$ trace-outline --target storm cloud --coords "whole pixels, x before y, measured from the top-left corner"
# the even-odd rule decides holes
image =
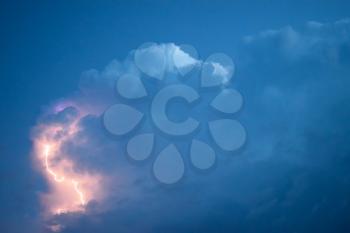
[[[83,73],[78,91],[66,98],[67,105],[42,118],[39,122],[49,124],[56,122],[69,121],[69,115],[79,111],[88,113],[78,121],[79,129],[71,141],[65,142],[62,148],[77,164],[77,171],[94,171],[108,178],[106,192],[109,196],[102,201],[89,203],[86,213],[70,213],[53,216],[48,223],[62,225],[61,232],[242,232],[349,232],[349,227],[350,165],[348,144],[350,128],[348,121],[350,113],[349,77],[350,47],[350,21],[345,19],[332,23],[308,22],[300,28],[288,26],[278,29],[270,29],[243,38],[238,53],[234,56],[237,69],[233,84],[243,94],[245,102],[244,108],[237,118],[247,127],[248,141],[243,150],[235,155],[219,155],[214,169],[204,173],[188,168],[183,181],[171,187],[164,187],[152,179],[150,161],[135,163],[122,153],[121,146],[103,127],[101,117],[107,107],[119,100],[114,93],[115,82],[121,75],[127,73],[138,74],[138,70],[130,58],[134,51],[123,61],[112,61],[103,71],[91,70]],[[75,143],[79,139],[85,143]],[[190,63],[197,63],[191,58]],[[165,48],[163,43],[159,48]],[[72,107],[69,101],[75,103]]]

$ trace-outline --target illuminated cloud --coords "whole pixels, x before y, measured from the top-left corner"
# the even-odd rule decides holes
[[[45,215],[52,215],[73,212],[79,212],[84,211],[87,204],[93,200],[97,201],[103,199],[103,178],[100,174],[87,172],[78,172],[79,164],[71,159],[72,155],[68,154],[64,149],[64,144],[68,142],[80,144],[86,142],[77,140],[75,136],[79,131],[79,120],[85,116],[73,107],[68,107],[60,110],[62,105],[56,105],[54,109],[55,113],[47,117],[46,121],[41,122],[34,130],[35,134],[33,138],[34,146],[34,159],[38,169],[47,180],[50,192],[41,194],[43,204],[45,209]]]
[[[125,197],[124,190],[117,190],[118,198],[114,190],[120,185],[126,187],[134,182],[137,173],[132,174],[114,159],[118,151],[114,141],[109,138],[100,123],[100,116],[114,100],[113,90],[117,79],[124,75],[138,75],[139,71],[130,59],[126,58],[124,62],[113,61],[101,72],[93,69],[83,73],[79,86],[79,92],[53,103],[51,107],[47,109],[39,119],[33,130],[32,137],[34,147],[33,154],[36,169],[40,172],[47,182],[47,191],[40,194],[43,210],[43,214],[47,220],[54,219],[58,216],[78,213],[83,214],[91,210],[92,206],[99,206],[92,208],[99,212],[110,208],[107,203],[112,199]],[[166,61],[167,72],[174,69],[174,64],[169,62],[171,57],[174,56],[174,61],[178,69],[184,69],[199,62],[173,44],[152,46],[146,50],[140,50],[142,62],[148,56]],[[65,230],[65,225],[54,221],[47,226],[54,232]],[[145,65],[145,69],[152,75],[154,67],[160,64],[152,59],[151,63]],[[127,189],[128,196],[132,196],[132,187]],[[119,178],[128,174],[121,182]]]

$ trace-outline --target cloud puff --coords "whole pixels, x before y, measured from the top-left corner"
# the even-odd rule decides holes
[[[272,54],[279,52],[282,58],[298,61],[300,59],[318,60],[327,63],[331,62],[332,64],[349,63],[349,59],[346,55],[349,51],[350,20],[348,18],[331,23],[322,23],[314,21],[309,21],[302,29],[298,30],[290,26],[288,26],[275,30],[265,30],[256,35],[247,36],[243,38],[243,42],[249,47],[252,46],[254,51],[264,53],[264,58],[268,60],[268,54]],[[272,47],[276,47],[273,50]]]

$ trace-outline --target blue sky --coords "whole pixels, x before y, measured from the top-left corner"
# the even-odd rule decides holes
[[[349,1],[285,1],[75,1],[39,2],[35,4],[24,1],[2,2],[0,7],[1,43],[0,67],[1,127],[0,155],[4,158],[0,166],[1,187],[0,192],[0,231],[5,232],[50,232],[45,226],[53,222],[65,225],[64,232],[349,232],[350,196],[349,124],[350,30]],[[113,157],[100,126],[100,117],[92,116],[81,121],[83,132],[94,147],[102,148],[99,160],[86,160],[83,167],[110,172],[117,169],[110,164],[117,163],[121,175],[133,177],[124,184],[122,194],[111,197],[106,211],[97,211],[93,205],[87,215],[76,214],[60,216],[46,222],[41,219],[41,208],[38,193],[47,191],[47,183],[33,167],[31,158],[32,144],[30,133],[45,109],[56,100],[76,95],[82,72],[93,69],[103,72],[112,60],[123,61],[130,51],[147,41],[193,45],[204,59],[214,52],[224,52],[232,57],[236,65],[235,85],[245,96],[245,106],[239,117],[249,131],[249,141],[243,151],[233,158],[222,157],[218,167],[206,175],[194,173],[174,188],[161,187],[148,177],[147,166],[133,166],[125,159]],[[71,148],[67,149],[77,152],[77,160],[92,148]]]

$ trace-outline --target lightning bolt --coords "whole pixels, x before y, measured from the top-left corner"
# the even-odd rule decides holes
[[[64,177],[63,176],[59,177],[58,176],[50,167],[49,164],[48,159],[51,148],[51,146],[47,144],[46,144],[44,148],[45,165],[45,167],[48,173],[52,176],[53,176],[54,180],[58,182],[62,182],[64,181]]]
[[[45,144],[44,147],[44,162],[46,171],[51,175],[56,182],[61,183],[65,181],[65,178],[66,177],[57,175],[51,168],[49,162],[49,157],[51,150],[51,145],[47,144]],[[73,179],[72,178],[71,183],[73,186],[74,190],[79,198],[79,202],[83,207],[86,203],[85,196],[84,194],[79,187],[79,182],[77,182],[77,181]],[[59,214],[66,212],[62,209],[58,209],[56,213]]]
[[[85,117],[88,113],[83,110],[73,117],[68,121],[64,122],[46,122],[40,123],[33,128],[33,159],[35,167],[43,176],[46,179],[48,187],[45,192],[40,193],[40,197],[43,207],[43,217],[49,219],[53,216],[77,212],[85,212],[87,204],[92,200],[97,201],[102,201],[105,197],[103,180],[108,178],[101,174],[88,170],[76,169],[80,166],[73,157],[73,154],[69,154],[65,147],[67,143],[83,145],[88,142],[77,135],[80,131],[79,123],[82,117]],[[65,226],[59,224],[47,226],[53,231],[58,232]],[[62,111],[61,107],[57,106],[53,111],[53,114],[57,114]]]
[[[47,182],[47,191],[39,193],[43,209],[42,217],[46,220],[51,221],[52,217],[68,213],[85,212],[87,204],[92,200],[97,201],[102,201],[105,197],[103,181],[108,177],[93,171],[76,169],[80,167],[72,155],[65,150],[66,143],[83,145],[88,142],[77,135],[80,131],[79,123],[82,117],[92,113],[84,110],[80,109],[78,114],[71,117],[69,121],[57,122],[41,122],[33,128],[33,152],[32,154],[35,167],[43,176]],[[49,114],[57,114],[63,111],[66,107],[71,106],[78,108],[66,102],[55,105]],[[56,222],[51,223],[49,222],[47,226],[50,232],[61,232],[66,226]]]
[[[77,181],[73,180],[72,179],[72,183],[73,185],[75,190],[79,196],[81,205],[85,205],[85,200],[83,192],[80,191],[78,186],[79,184]]]

